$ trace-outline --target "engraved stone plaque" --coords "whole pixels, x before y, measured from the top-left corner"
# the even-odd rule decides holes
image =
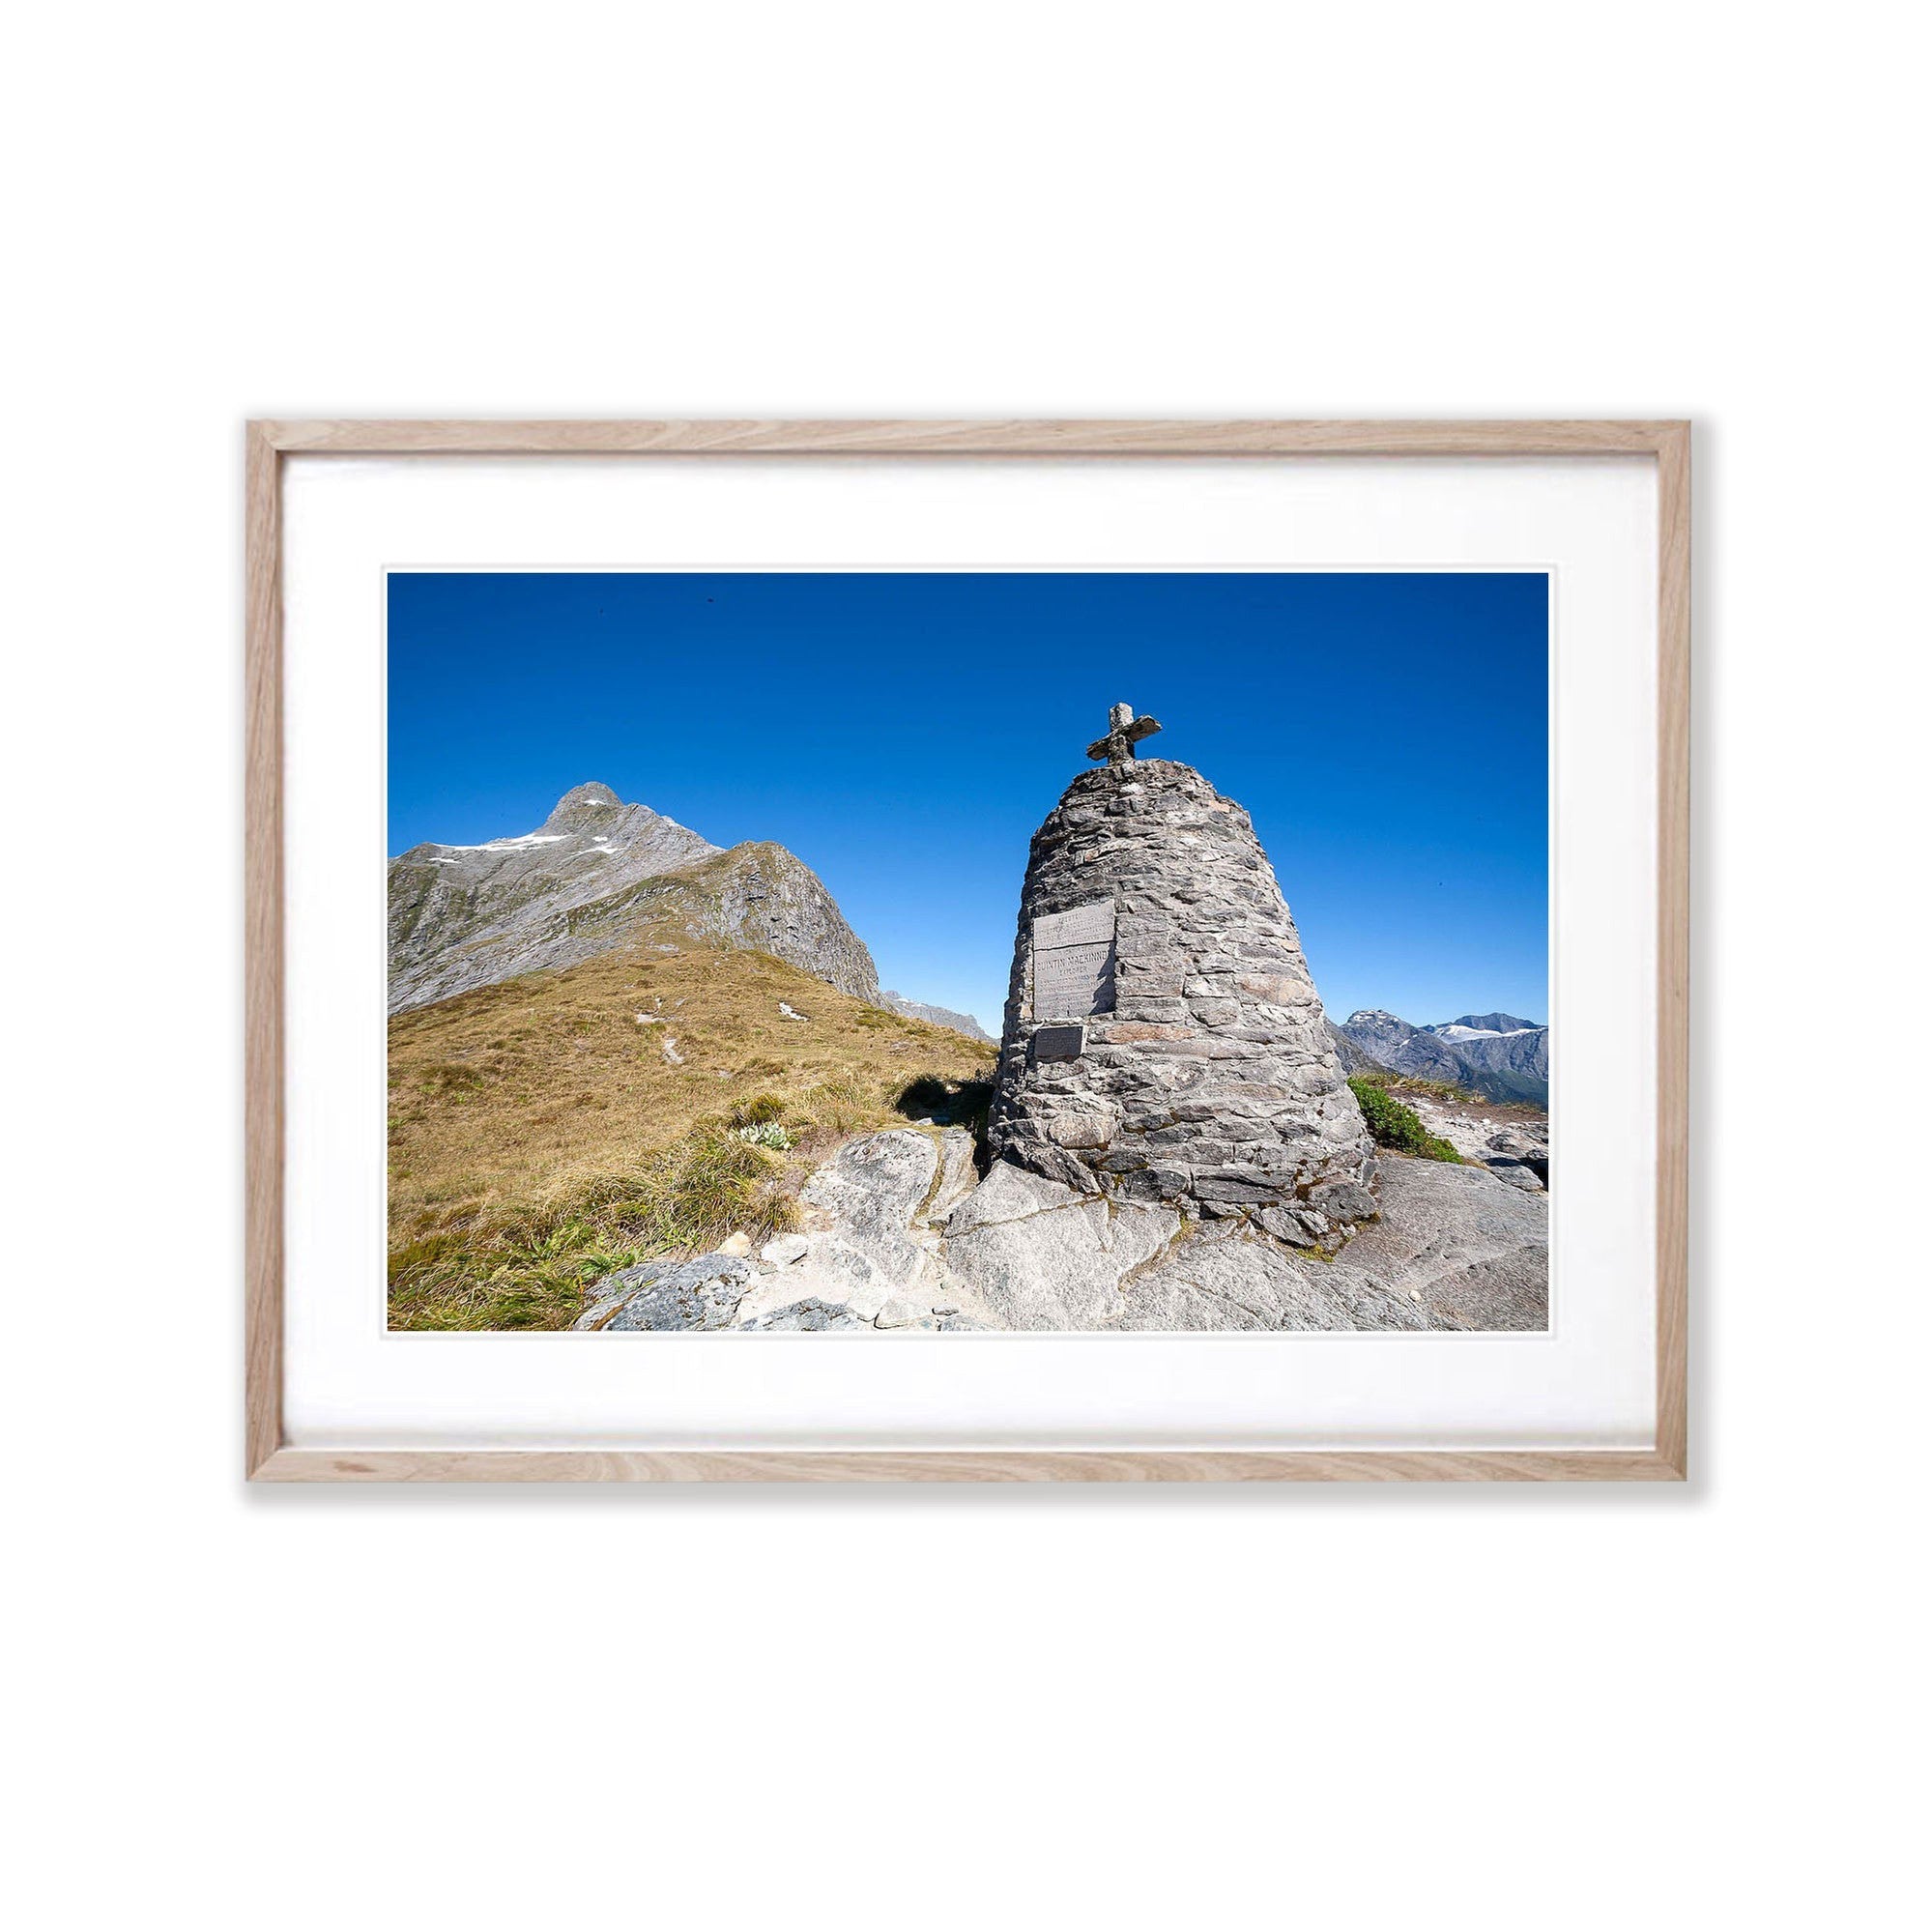
[[[1036,1019],[1082,1017],[1105,1010],[1103,995],[1112,983],[1109,968],[1112,949],[1110,942],[1061,947],[1036,953],[1034,965],[1034,1015]]]
[[[1042,914],[1034,920],[1033,1016],[1036,1020],[1062,1018],[1075,1019],[1109,1010],[1111,1006],[1114,926],[1113,901],[1100,900],[1059,913]]]
[[[1084,1040],[1083,1024],[1048,1024],[1037,1029],[1032,1038],[1032,1055],[1035,1060],[1061,1060],[1078,1058],[1083,1050]]]
[[[1035,952],[1095,942],[1111,943],[1115,930],[1115,908],[1111,899],[1102,899],[1061,912],[1039,915],[1034,921],[1033,936]]]

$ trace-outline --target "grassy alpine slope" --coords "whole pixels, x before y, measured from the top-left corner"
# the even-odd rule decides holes
[[[983,1100],[995,1051],[945,1029],[867,1004],[763,952],[693,945],[681,931],[672,950],[649,937],[565,969],[527,974],[394,1017],[389,1024],[389,1327],[403,1329],[565,1328],[583,1309],[583,1289],[603,1274],[652,1254],[701,1248],[740,1229],[759,1239],[794,1222],[797,1185],[845,1138],[940,1110],[963,1119]]]

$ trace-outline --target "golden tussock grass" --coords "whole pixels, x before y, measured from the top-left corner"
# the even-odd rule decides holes
[[[869,1006],[765,954],[694,946],[659,953],[649,939],[564,970],[528,975],[396,1017],[389,1024],[389,1326],[401,1328],[552,1328],[567,1326],[584,1308],[584,1289],[602,1275],[653,1254],[696,1250],[740,1228],[758,1240],[793,1223],[799,1181],[847,1138],[942,1110],[965,1121],[984,1100],[995,1050],[947,1030]],[[781,1001],[806,1018],[785,1019]]]

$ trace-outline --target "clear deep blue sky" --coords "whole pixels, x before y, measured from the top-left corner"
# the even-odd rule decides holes
[[[1420,1024],[1490,1009],[1546,1019],[1546,579],[1541,574],[396,574],[389,578],[389,829],[392,853],[428,839],[460,844],[533,829],[571,786],[595,779],[725,845],[768,838],[788,847],[818,872],[877,961],[883,986],[975,1015],[997,1034],[1027,845],[1120,699],[1166,726],[1142,752],[1186,762],[1249,809],[1299,926],[1317,986],[1332,1015],[1383,1006]]]

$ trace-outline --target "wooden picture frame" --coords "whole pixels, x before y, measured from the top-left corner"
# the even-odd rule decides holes
[[[1682,1481],[1687,1473],[1688,999],[1690,428],[1684,420],[1412,421],[255,420],[246,425],[245,524],[246,833],[246,1013],[245,1476],[267,1482],[798,1481],[802,1482],[1429,1481]],[[296,455],[841,456],[1025,458],[1534,457],[1643,456],[1657,463],[1658,583],[1656,1440],[1649,1449],[1530,1451],[909,1451],[637,1452],[511,1449],[303,1449],[285,1442],[282,1418],[284,1112],[282,457]]]

